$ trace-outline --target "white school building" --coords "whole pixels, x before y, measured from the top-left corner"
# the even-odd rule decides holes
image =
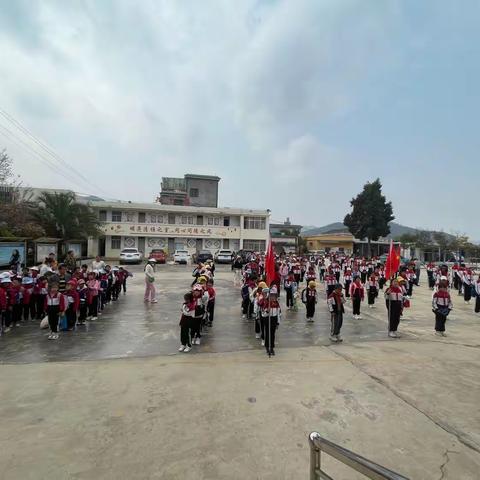
[[[166,253],[171,254],[178,249],[188,250],[191,254],[201,250],[208,250],[213,253],[220,249],[265,251],[269,234],[269,211],[231,208],[223,208],[165,205],[158,203],[135,203],[123,201],[90,201],[90,205],[98,214],[104,236],[88,240],[88,254],[93,256],[97,254],[109,258],[117,258],[123,248],[136,247],[147,257],[152,249],[164,249]]]

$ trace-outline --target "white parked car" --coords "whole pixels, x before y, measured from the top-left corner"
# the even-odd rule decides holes
[[[188,252],[187,250],[175,250],[174,255],[174,263],[184,264],[188,264],[191,258],[191,256]]]
[[[216,253],[214,258],[216,263],[226,263],[230,264],[232,261],[233,251],[231,250],[220,250]]]
[[[143,256],[142,252],[141,252],[136,248],[124,248],[120,253],[120,259],[119,257],[120,264],[131,263],[129,264],[134,264],[134,263],[138,264],[142,262]]]

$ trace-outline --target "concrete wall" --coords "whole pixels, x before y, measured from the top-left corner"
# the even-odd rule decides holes
[[[191,206],[218,207],[218,181],[205,179],[186,178],[187,195],[189,196]],[[199,197],[190,197],[190,189],[194,188],[198,189],[199,193]]]

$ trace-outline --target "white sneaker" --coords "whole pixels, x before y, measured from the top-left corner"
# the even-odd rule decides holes
[[[265,342],[262,338],[261,345],[261,346],[265,346]]]
[[[54,333],[52,337],[53,340],[57,340],[59,339],[59,335],[58,333]]]
[[[20,327],[21,325],[18,321],[16,324],[16,327]]]
[[[361,315],[357,315],[357,319],[360,320],[362,318]]]
[[[246,315],[244,314],[242,314],[242,319],[245,319],[246,317]]]
[[[50,333],[47,338],[50,339],[54,338],[53,337],[53,333]]]
[[[260,339],[260,334],[257,333],[255,336],[256,339]]]
[[[196,345],[200,345],[201,344],[201,340],[200,337],[197,337],[194,342]]]
[[[191,347],[187,346],[186,346],[183,351],[184,353],[188,353],[191,349]]]
[[[180,352],[183,352],[185,350],[186,346],[182,345],[178,348],[179,353]]]
[[[399,338],[398,334],[397,333],[392,331],[393,332],[389,332],[388,335],[389,337],[394,338]]]
[[[156,299],[152,300],[151,299],[151,303],[158,303],[158,300]]]
[[[99,318],[95,316],[90,319],[93,321],[94,321],[98,319]]]
[[[336,336],[338,342],[343,342],[343,338],[339,335]]]
[[[328,338],[331,340],[331,341],[336,343],[337,341],[338,343],[338,340],[336,336],[332,335]]]

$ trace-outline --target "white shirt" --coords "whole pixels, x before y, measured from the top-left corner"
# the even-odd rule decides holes
[[[154,269],[152,265],[151,264],[147,264],[145,268],[145,273],[146,279],[150,281],[154,281]]]
[[[99,270],[100,270],[104,269],[105,265],[105,262],[102,260],[98,261],[98,262],[94,260],[92,263],[92,271]]]

